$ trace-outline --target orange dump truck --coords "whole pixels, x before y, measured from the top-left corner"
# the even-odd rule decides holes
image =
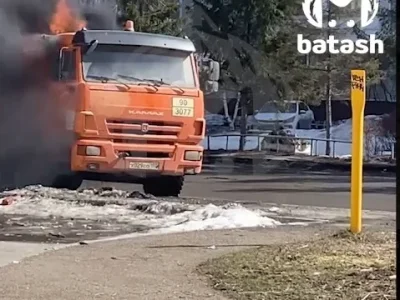
[[[52,185],[56,187],[74,189],[79,187],[83,179],[107,181],[141,183],[145,192],[158,196],[178,196],[183,186],[184,175],[201,173],[203,149],[201,143],[205,134],[204,104],[203,93],[200,89],[198,68],[194,54],[196,49],[189,39],[164,35],[136,32],[128,26],[126,30],[85,30],[45,37],[57,42],[57,68],[58,79],[53,86],[58,86],[57,99],[59,116],[58,120],[65,120],[62,145],[58,147],[58,152],[63,158],[65,168],[56,176]]]

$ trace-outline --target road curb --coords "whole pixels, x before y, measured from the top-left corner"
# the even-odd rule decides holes
[[[212,169],[214,166],[219,165],[235,167],[241,167],[245,166],[254,170],[258,169],[267,162],[277,166],[281,165],[286,168],[303,169],[314,171],[332,170],[345,171],[351,171],[351,162],[337,159],[321,159],[315,158],[313,159],[309,158],[282,156],[269,156],[261,154],[248,155],[250,154],[229,155],[215,154],[205,153],[203,159],[204,169]],[[364,163],[363,170],[367,172],[375,172],[396,173],[396,165],[389,163]]]

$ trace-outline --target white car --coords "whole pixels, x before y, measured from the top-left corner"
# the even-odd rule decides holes
[[[264,104],[251,118],[248,123],[252,126],[253,129],[266,130],[276,130],[282,127],[286,130],[291,132],[297,129],[311,129],[311,126],[314,121],[314,114],[307,104],[301,101],[271,101]]]

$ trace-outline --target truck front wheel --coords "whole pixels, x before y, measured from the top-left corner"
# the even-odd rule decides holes
[[[82,175],[78,174],[73,173],[75,174],[61,175],[57,176],[53,181],[51,187],[60,189],[77,190],[81,185],[83,181]]]
[[[157,197],[178,197],[182,189],[184,180],[184,176],[160,176],[162,177],[148,178],[143,182],[143,188],[145,193],[153,195]]]

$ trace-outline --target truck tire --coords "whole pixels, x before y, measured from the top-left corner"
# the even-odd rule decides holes
[[[60,175],[55,178],[52,183],[51,187],[59,189],[77,190],[81,185],[83,181],[82,175],[78,174],[71,174],[69,175]]]
[[[184,176],[160,176],[162,177],[150,178],[146,179],[143,183],[143,189],[146,194],[150,194],[157,197],[178,197],[182,189],[184,181]]]

